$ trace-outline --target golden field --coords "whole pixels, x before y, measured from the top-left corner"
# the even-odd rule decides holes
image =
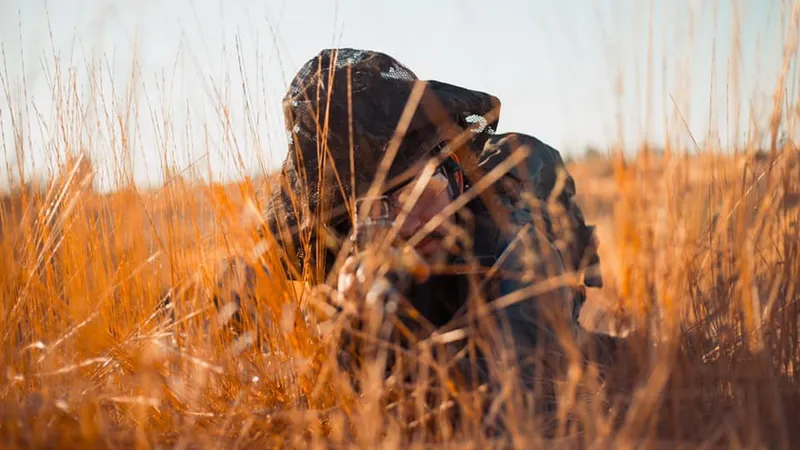
[[[130,181],[128,104],[107,107],[105,142],[93,141],[77,118],[84,106],[68,75],[62,75],[55,112],[59,140],[48,157],[60,167],[44,184],[32,183],[22,169],[7,161],[7,171],[21,182],[0,196],[0,448],[378,448],[490,448],[503,445],[478,426],[479,417],[467,415],[458,423],[449,418],[453,408],[469,412],[475,399],[451,392],[432,405],[420,400],[429,388],[449,381],[436,378],[437,363],[424,352],[412,356],[427,364],[434,374],[417,380],[401,395],[367,369],[357,375],[367,388],[358,395],[334,365],[325,331],[315,332],[301,317],[310,299],[282,280],[261,278],[255,301],[245,306],[255,320],[242,335],[229,332],[232,311],[211,302],[223,259],[237,254],[254,263],[261,240],[255,233],[270,186],[266,179],[244,177],[237,183],[222,185],[197,181],[167,164],[173,143],[162,144],[166,185],[147,190],[121,180],[115,192],[102,194],[93,189],[95,173],[84,146],[107,146],[116,157],[117,179]],[[571,159],[568,165],[589,223],[597,224],[605,287],[591,294],[580,318],[586,328],[625,337],[627,343],[614,360],[600,359],[587,364],[569,354],[569,370],[559,384],[557,421],[546,429],[532,416],[518,415],[508,418],[510,444],[526,448],[795,448],[800,432],[793,424],[800,411],[800,308],[800,152],[794,139],[799,99],[788,96],[792,51],[787,51],[786,70],[779,78],[771,120],[759,130],[766,144],[744,143],[738,149],[670,145],[658,151],[644,146],[623,156],[622,148]],[[0,117],[14,132],[12,154],[22,161],[28,149],[24,94],[13,94],[3,78],[4,96],[12,115]],[[276,265],[277,255],[267,251],[266,265]]]
[[[256,203],[265,185],[189,186],[179,180],[153,192],[124,191],[100,196],[90,189],[88,165],[73,164],[45,191],[21,191],[3,198],[2,228],[3,362],[1,439],[5,447],[180,447],[290,445],[383,442],[387,446],[434,437],[405,430],[393,415],[361,414],[379,406],[376,398],[351,398],[332,377],[323,377],[319,344],[307,329],[287,327],[271,340],[271,354],[255,351],[214,328],[215,309],[197,286],[211,287],[220,258],[252,249],[256,214],[248,209],[248,200]],[[592,295],[581,317],[587,327],[605,330],[632,323],[631,350],[601,385],[594,370],[584,369],[572,380],[617,405],[606,409],[578,395],[570,403],[583,429],[579,435],[554,441],[585,446],[601,442],[638,446],[713,443],[749,447],[770,444],[786,447],[798,436],[791,424],[800,402],[796,378],[797,348],[798,205],[800,159],[796,149],[787,146],[771,157],[767,154],[674,156],[643,153],[624,164],[604,158],[570,163],[589,221],[598,224],[606,288]],[[258,306],[258,312],[278,321],[292,297],[276,286]],[[173,288],[175,326],[156,313],[160,299]],[[465,429],[453,431],[446,439],[482,447],[489,443]],[[518,438],[535,444],[535,432],[522,427]],[[367,422],[375,434],[364,433]]]

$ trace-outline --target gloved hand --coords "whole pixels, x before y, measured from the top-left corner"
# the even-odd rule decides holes
[[[409,288],[416,282],[426,281],[429,276],[430,269],[422,258],[410,247],[404,248],[393,248],[379,254],[366,252],[350,256],[346,259],[339,273],[337,280],[337,290],[347,302],[351,302],[361,307],[373,308],[379,305],[392,311],[397,308],[397,295],[406,294]]]
[[[399,281],[406,277],[394,272],[381,273],[377,267],[371,267],[361,258],[350,256],[345,261],[339,273],[337,283],[337,291],[343,296],[345,300],[361,307],[373,308],[379,305],[389,306],[385,303],[400,292],[399,286],[394,284]]]

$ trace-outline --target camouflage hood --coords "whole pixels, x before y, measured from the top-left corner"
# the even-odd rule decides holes
[[[343,48],[324,50],[303,65],[294,78],[283,100],[284,119],[289,141],[288,153],[282,167],[282,183],[267,211],[270,229],[297,243],[298,230],[317,228],[319,224],[348,222],[346,203],[366,194],[373,182],[407,105],[415,108],[385,179],[389,181],[423,160],[436,144],[439,130],[445,125],[454,124],[464,128],[480,125],[478,136],[496,129],[500,101],[491,95],[436,81],[421,82],[412,71],[388,55],[372,51]]]

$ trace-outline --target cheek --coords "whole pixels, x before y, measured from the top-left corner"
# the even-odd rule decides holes
[[[412,213],[424,220],[426,222],[433,218],[443,210],[450,202],[450,197],[446,191],[438,195],[429,195],[422,198],[420,200]]]
[[[440,195],[436,197],[435,204],[435,212],[438,213],[448,206],[451,201],[451,198],[448,191],[446,191]]]

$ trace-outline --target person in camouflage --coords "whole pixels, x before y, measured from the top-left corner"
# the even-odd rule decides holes
[[[409,244],[431,268],[461,268],[432,271],[420,280],[396,289],[417,313],[409,315],[427,326],[409,326],[420,340],[464,327],[478,315],[468,313],[471,305],[481,305],[501,336],[478,352],[476,371],[466,357],[460,366],[465,374],[477,372],[476,384],[490,383],[502,352],[511,351],[521,389],[533,389],[535,367],[528,362],[538,348],[556,343],[559,329],[578,331],[578,316],[587,288],[602,286],[592,226],[588,226],[574,200],[575,185],[557,150],[534,137],[520,133],[496,133],[501,102],[492,95],[437,81],[421,81],[412,71],[385,53],[351,48],[324,49],[301,68],[293,80],[283,101],[289,150],[281,170],[281,181],[267,209],[264,233],[282,254],[286,273],[317,283],[331,282],[342,297],[357,298],[371,292],[359,270],[359,259],[342,249],[365,216],[358,216],[357,201],[377,201],[393,231],[392,242]],[[398,286],[394,277],[388,285]],[[479,326],[469,333],[481,333]]]

